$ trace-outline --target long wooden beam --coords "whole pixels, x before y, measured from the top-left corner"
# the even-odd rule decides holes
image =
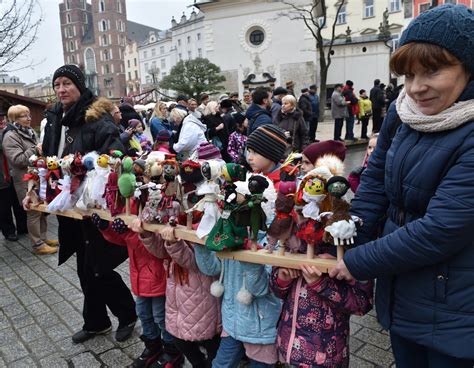
[[[265,249],[261,249],[256,252],[249,250],[226,251],[216,252],[217,256],[222,259],[230,259],[252,263],[299,269],[301,264],[313,265],[319,268],[322,272],[326,272],[335,267],[336,261],[331,259],[314,258],[310,259],[304,254],[297,254],[285,253],[285,255],[281,255],[276,252],[270,253]],[[96,212],[102,219],[112,221],[116,218],[121,218],[128,226],[137,217],[133,215],[120,214],[115,217],[111,216],[110,212],[102,209],[90,209],[86,211],[78,209],[63,211],[48,211],[46,204],[41,204],[30,208],[33,210],[76,219],[81,220],[90,216]],[[175,236],[180,239],[203,245],[205,244],[205,238],[201,239],[197,237],[195,231],[187,229],[185,226],[177,225],[175,229]],[[142,225],[145,230],[153,232],[159,232],[168,225],[143,223]]]

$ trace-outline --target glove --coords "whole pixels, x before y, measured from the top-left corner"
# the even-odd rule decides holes
[[[91,216],[91,220],[96,227],[100,230],[104,230],[108,228],[109,222],[106,220],[101,219],[101,218],[97,213],[93,213]]]
[[[128,227],[123,220],[124,219],[118,218],[116,218],[112,223],[112,229],[119,234],[121,234],[125,233],[128,229]]]

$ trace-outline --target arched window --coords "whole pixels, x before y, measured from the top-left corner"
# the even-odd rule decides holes
[[[86,73],[95,73],[96,71],[95,55],[93,49],[91,48],[87,48],[85,52],[85,67]]]
[[[69,45],[70,47],[70,51],[69,49],[70,52],[74,51],[74,42],[72,41],[70,41]]]
[[[71,4],[70,0],[66,0],[66,10],[70,10],[71,8]]]
[[[101,23],[102,32],[103,31],[107,31],[107,24],[106,20],[102,20]]]
[[[88,18],[86,13],[84,11],[83,16],[83,21],[86,25],[88,22]]]
[[[105,61],[109,60],[109,53],[107,49],[106,49],[104,50],[103,51],[103,56]]]
[[[105,5],[104,0],[100,0],[99,5],[99,12],[104,12],[105,10]]]
[[[117,0],[116,3],[117,11],[118,13],[122,13],[121,1],[119,0]]]
[[[102,35],[102,46],[107,46],[107,35],[103,34],[105,35]]]

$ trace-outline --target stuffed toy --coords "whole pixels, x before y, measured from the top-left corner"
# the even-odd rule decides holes
[[[47,168],[46,161],[43,157],[39,157],[36,162],[36,166],[38,171],[39,183],[39,197],[41,201],[46,202],[47,192],[47,185],[48,187],[47,178],[48,170]]]
[[[105,154],[101,154],[97,159],[94,167],[96,173],[92,180],[90,197],[94,202],[94,207],[99,208],[106,209],[106,202],[104,196],[105,189],[111,169],[109,165],[109,156]]]
[[[29,159],[29,164],[27,169],[27,173],[24,175],[23,180],[27,182],[27,191],[26,196],[29,197],[33,206],[37,206],[41,202],[37,191],[39,190],[39,180],[37,164],[38,157],[36,155],[32,155]]]
[[[125,157],[122,162],[122,172],[118,180],[118,185],[120,194],[126,199],[132,197],[135,191],[136,184],[136,180],[135,176],[133,172],[133,161],[131,157]]]
[[[60,192],[60,190],[58,186],[58,182],[61,177],[59,167],[59,159],[55,156],[49,156],[46,158],[47,170],[48,170],[45,178],[47,182],[46,193],[46,202],[48,203],[52,201]]]
[[[74,156],[74,158],[71,164],[69,169],[71,177],[71,194],[74,194],[78,188],[79,188],[85,177],[87,172],[87,168],[85,166],[82,161],[82,157],[79,151]]]
[[[160,212],[159,208],[161,200],[161,191],[159,185],[155,184],[156,185],[148,187],[148,198],[143,209],[141,214],[141,218],[144,223],[151,223],[155,221],[159,218]]]
[[[190,208],[194,207],[197,202],[203,198],[196,194],[197,187],[204,179],[201,169],[201,163],[189,159],[183,162],[180,166],[180,175],[183,192],[183,207],[187,215],[186,220],[187,229],[192,229],[192,224],[199,222],[202,215],[199,211],[189,211]]]
[[[70,166],[73,161],[73,155],[67,155],[62,159],[58,162],[61,168],[63,176],[62,178],[58,180],[58,189],[60,190],[59,194],[54,197],[47,207],[49,211],[62,211],[69,210],[73,208],[75,204],[72,199],[71,192],[71,177]]]
[[[83,182],[83,189],[78,201],[76,203],[76,207],[82,210],[86,210],[94,206],[94,202],[91,197],[93,179],[96,175],[96,171],[94,170],[95,164],[99,156],[96,152],[92,151],[83,156],[82,161],[83,165],[87,171],[86,176]]]
[[[160,211],[158,219],[159,219],[160,223],[168,223],[173,226],[175,226],[181,210],[182,194],[181,186],[178,180],[179,168],[177,161],[173,158],[169,158],[162,162],[164,183],[162,189],[162,197],[160,203]]]
[[[115,216],[123,212],[125,204],[123,198],[119,192],[118,180],[119,176],[117,172],[113,171],[108,175],[108,180],[105,186],[104,197],[106,205],[110,212],[111,216]]]

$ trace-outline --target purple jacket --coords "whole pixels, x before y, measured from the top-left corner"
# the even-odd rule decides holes
[[[163,247],[172,259],[168,266],[168,276],[166,288],[166,330],[175,337],[189,341],[199,341],[209,339],[220,333],[222,329],[220,308],[221,300],[210,294],[210,285],[217,278],[204,275],[198,270],[194,255],[194,247],[185,241],[180,240],[174,243],[165,242],[159,235],[154,234],[150,237],[141,237],[144,245],[152,254],[160,254]],[[180,267],[182,271],[177,271]]]
[[[346,282],[332,279],[325,275],[315,282],[308,285],[302,276],[290,282],[283,282],[277,278],[278,268],[274,268],[270,282],[270,285],[276,296],[284,300],[284,303],[278,329],[277,344],[280,356],[289,364],[306,367],[348,367],[349,363],[349,320],[351,314],[362,315],[371,310],[373,294],[373,282]]]

